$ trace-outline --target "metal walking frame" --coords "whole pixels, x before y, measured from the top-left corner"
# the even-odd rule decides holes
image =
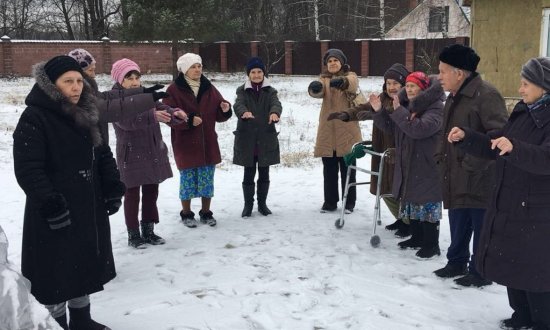
[[[381,216],[380,201],[382,197],[392,196],[390,194],[380,195],[383,174],[383,170],[386,158],[390,155],[394,148],[387,149],[383,152],[377,152],[372,149],[372,141],[362,141],[353,145],[352,152],[359,145],[363,146],[363,151],[370,156],[380,156],[380,161],[379,168],[374,172],[372,168],[369,170],[353,165],[349,165],[347,170],[346,181],[343,198],[340,218],[336,220],[335,225],[336,228],[341,229],[344,225],[345,207],[347,199],[349,188],[353,186],[363,185],[372,183],[370,181],[366,182],[360,182],[350,183],[350,175],[353,170],[369,174],[377,177],[376,201],[375,202],[373,222],[373,234],[370,240],[370,245],[377,248],[380,244],[380,238],[376,233],[377,225],[381,225]]]

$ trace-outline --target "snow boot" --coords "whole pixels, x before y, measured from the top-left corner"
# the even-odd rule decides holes
[[[90,304],[82,308],[73,308],[69,307],[70,318],[69,325],[70,330],[110,330],[112,329],[91,319],[90,310]]]
[[[271,211],[268,207],[267,208],[266,201],[270,185],[270,181],[258,181],[257,184],[257,192],[258,210],[262,215],[266,216],[273,213]]]
[[[515,312],[514,312],[511,318],[505,319],[500,322],[500,328],[503,329],[511,329],[515,330],[524,329],[529,329],[534,326],[533,322],[529,316],[525,317],[521,317]]]
[[[244,199],[245,204],[241,215],[243,217],[250,217],[252,213],[254,201],[255,188],[255,184],[244,184],[243,182],[242,186]]]
[[[438,242],[439,236],[439,222],[433,223],[425,221],[420,224],[422,225],[423,237],[421,248],[416,254],[416,256],[425,259],[440,255],[440,250]]]
[[[397,230],[402,227],[400,226],[405,223],[400,219],[395,219],[397,220],[393,223],[389,225],[385,226],[385,229],[391,231]]]
[[[424,237],[424,233],[422,228],[422,224],[419,220],[415,220],[411,219],[409,227],[412,235],[408,240],[402,241],[397,244],[402,249],[409,249],[407,248],[416,249],[421,248]]]
[[[412,232],[411,231],[411,226],[401,221],[397,230],[395,233],[395,236],[401,238],[405,238],[409,236],[411,236]]]
[[[462,277],[455,279],[454,282],[459,285],[467,287],[476,287],[478,288],[492,284],[492,281],[482,278],[479,274],[470,273]]]
[[[139,229],[133,229],[127,228],[128,234],[128,245],[134,248],[139,249],[145,249],[146,247],[146,242],[140,235]]]
[[[467,264],[451,263],[446,263],[445,267],[435,270],[434,273],[437,276],[443,278],[450,278],[459,276],[467,274],[468,270],[467,268]]]
[[[324,202],[320,210],[321,213],[333,212],[337,210],[337,204],[335,203]]]
[[[212,227],[216,226],[217,222],[213,215],[212,211],[209,211],[211,210],[205,212],[201,210],[199,211],[200,221],[203,224],[207,224]]]
[[[60,325],[63,330],[69,330],[68,324],[67,321],[67,316],[68,315],[64,314],[58,317],[54,318],[56,322]]]
[[[189,213],[185,213],[182,211],[184,210],[180,211],[180,215],[181,219],[185,226],[186,226],[189,228],[196,228],[198,224],[194,217],[195,216],[194,212],[190,211]]]
[[[142,237],[145,242],[152,245],[161,245],[166,243],[166,242],[163,238],[159,236],[154,233],[154,222],[147,222],[141,221],[141,223]]]

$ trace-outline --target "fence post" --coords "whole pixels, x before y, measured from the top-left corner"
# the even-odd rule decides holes
[[[258,53],[259,41],[250,41],[250,57],[257,57],[258,55]]]
[[[110,69],[112,65],[111,47],[110,40],[108,37],[104,36],[105,37],[101,38],[102,44],[102,72],[100,73],[110,73]]]
[[[329,47],[329,40],[321,40],[320,43],[320,72],[323,72],[324,65],[323,61],[323,57],[326,52],[328,51]]]
[[[370,41],[368,40],[360,40],[361,44],[360,71],[360,75],[363,77],[367,77],[369,74],[370,65],[369,67],[370,60]]]
[[[5,35],[0,38],[1,40],[0,44],[2,48],[3,62],[2,74],[5,75],[10,75],[14,73],[13,70],[13,59],[11,38],[9,36]]]
[[[219,43],[220,47],[220,72],[224,73],[228,72],[227,52],[227,47],[228,41],[219,41],[216,43]]]
[[[284,63],[285,63],[284,71],[286,75],[292,75],[293,73],[293,47],[294,41],[287,40],[289,41],[284,41],[284,45],[285,53],[284,55],[285,59]]]
[[[406,39],[405,42],[405,65],[407,69],[411,72],[415,71],[414,70],[414,63],[415,53],[414,44],[415,40],[413,39]]]

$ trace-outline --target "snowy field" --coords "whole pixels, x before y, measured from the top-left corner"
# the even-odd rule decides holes
[[[319,210],[323,200],[321,161],[312,157],[321,101],[307,96],[307,86],[314,77],[295,77],[275,76],[271,79],[283,104],[283,113],[279,127],[283,164],[271,168],[271,187],[268,204],[274,214],[264,218],[255,209],[252,218],[240,218],[243,202],[241,187],[243,168],[232,164],[235,117],[217,126],[223,161],[216,170],[212,209],[218,221],[218,227],[201,226],[195,229],[186,228],[179,219],[178,174],[160,185],[159,207],[161,219],[155,231],[167,240],[167,244],[140,250],[129,248],[122,210],[111,218],[112,238],[118,276],[106,286],[105,290],[91,296],[93,317],[115,330],[252,329],[312,330],[317,329],[365,329],[387,330],[425,329],[496,330],[500,319],[510,317],[505,288],[495,284],[482,289],[457,287],[452,280],[440,280],[431,272],[445,265],[445,253],[450,241],[446,213],[442,222],[440,240],[443,256],[421,261],[410,251],[399,250],[394,235],[382,228],[393,220],[384,205],[382,211],[383,226],[378,231],[382,241],[379,248],[370,247],[374,199],[366,186],[358,186],[358,199],[355,213],[346,216],[346,224],[340,231],[333,225],[340,213],[321,214]],[[24,107],[24,99],[34,83],[29,77],[15,80],[0,80],[0,178],[2,182],[0,223],[10,240],[9,258],[15,269],[20,269],[21,239],[25,195],[16,182],[13,172],[12,149],[12,132]],[[234,101],[236,88],[243,82],[244,75],[206,74],[227,100]],[[381,91],[382,77],[361,78],[361,88],[365,94]],[[157,81],[168,81],[170,76],[143,76],[146,87]],[[110,77],[103,75],[98,80],[102,91],[111,87]],[[371,122],[362,122],[363,139],[370,139]],[[164,142],[170,147],[170,130],[163,125]],[[36,303],[36,318],[45,317],[46,311]],[[371,160],[366,157],[359,160],[357,165],[368,168]],[[193,200],[193,212],[198,213],[200,201]],[[358,181],[366,181],[369,177],[359,172]],[[111,127],[111,143],[114,148],[115,136]],[[178,172],[172,158],[173,172]]]

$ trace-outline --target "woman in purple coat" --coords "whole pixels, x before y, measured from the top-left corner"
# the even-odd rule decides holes
[[[531,58],[522,68],[519,92],[522,99],[514,108],[507,123],[501,130],[486,135],[464,127],[453,127],[448,136],[448,141],[458,148],[475,156],[496,160],[496,174],[494,188],[483,223],[476,260],[476,266],[483,278],[494,281],[507,287],[509,303],[513,311],[512,317],[502,321],[501,327],[508,329],[524,329],[550,330],[550,226],[550,58]]]
[[[154,245],[164,244],[165,240],[154,233],[154,224],[158,224],[159,216],[157,205],[159,183],[172,176],[167,147],[162,139],[159,122],[170,124],[178,123],[187,119],[186,115],[183,111],[158,103],[156,107],[133,118],[113,123],[117,139],[117,162],[122,180],[127,188],[124,198],[124,211],[128,234],[128,245],[137,248],[144,248],[146,243]],[[131,60],[125,58],[113,63],[111,75],[115,83],[112,90],[119,90],[133,88],[139,88],[141,84],[140,79],[141,75],[139,66]],[[142,204],[141,237],[140,235],[138,218],[140,197],[140,188],[142,195]]]
[[[400,203],[400,217],[410,219],[411,238],[399,243],[400,248],[406,248],[421,249],[415,254],[421,258],[429,258],[440,254],[438,241],[439,235],[439,223],[442,217],[442,196],[441,187],[433,156],[437,142],[442,130],[443,108],[442,99],[444,95],[442,87],[435,78],[430,79],[422,72],[413,72],[407,76],[405,87],[394,98],[392,114],[382,108],[379,96],[373,94],[370,98],[370,103],[376,112],[373,117],[374,123],[379,129],[395,133],[396,157],[393,180],[392,194]]]

